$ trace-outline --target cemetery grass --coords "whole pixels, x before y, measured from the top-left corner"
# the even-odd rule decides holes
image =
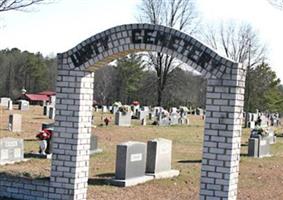
[[[146,126],[140,126],[138,121],[134,119],[132,127],[118,127],[113,125],[114,117],[108,127],[100,126],[102,122],[100,112],[95,114],[95,122],[96,128],[93,128],[93,134],[98,135],[98,147],[104,151],[98,154],[92,155],[90,159],[89,176],[88,199],[116,199],[132,199],[149,200],[153,199],[157,200],[172,199],[198,199],[203,136],[204,122],[199,116],[189,116],[190,122],[189,126],[158,127],[150,125]],[[115,187],[108,184],[106,181],[114,176],[116,153],[116,144],[130,140],[141,141],[145,142],[150,139],[160,137],[173,140],[173,145],[172,168],[180,170],[180,176],[176,178],[151,181],[137,186],[126,188]],[[281,188],[283,181],[283,144],[283,137],[276,137],[278,142],[272,146],[272,157],[259,159],[247,157],[247,144],[249,133],[249,129],[244,129],[242,139],[238,199],[244,200],[249,199],[273,199],[278,200],[283,199],[283,192]],[[35,140],[35,136],[41,126],[41,122],[50,122],[52,121],[42,115],[42,107],[38,106],[31,106],[30,111],[20,112],[15,107],[13,113],[21,113],[23,117],[22,133],[12,133],[7,131],[8,116],[11,111],[0,109],[0,137],[13,137],[25,139],[25,152],[38,151],[38,141]],[[12,176],[19,176],[36,179],[50,176],[50,171],[51,161],[43,159],[31,159],[25,162],[9,165],[0,166],[0,173]],[[282,136],[282,128],[276,130],[279,136]],[[103,116],[107,115],[112,116],[111,114],[104,114]]]

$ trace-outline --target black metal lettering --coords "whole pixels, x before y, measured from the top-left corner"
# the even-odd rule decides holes
[[[154,43],[153,39],[154,39],[152,35],[151,35],[154,31],[155,30],[145,29],[144,32],[144,40],[143,38],[144,42],[144,43],[149,44],[153,44]]]
[[[139,37],[138,36],[142,35],[141,34],[141,29],[133,29],[132,32],[132,43],[137,44],[142,43],[142,40],[137,38]]]
[[[168,46],[168,42],[170,37],[170,35],[164,32],[159,32],[158,30],[157,35],[158,36],[156,36],[154,44],[156,45],[161,44],[161,45],[166,47]]]
[[[183,48],[182,49],[181,54],[184,54],[185,51],[189,49],[188,47],[192,46],[191,41],[183,40],[184,42]]]
[[[92,44],[87,44],[87,45],[83,47],[76,52],[72,55],[71,54],[71,59],[75,66],[76,67],[78,67],[86,62],[90,59],[91,59],[94,53],[94,50],[96,49],[93,49]],[[97,51],[98,53],[98,48]]]
[[[75,53],[70,56],[70,57],[75,67],[81,66],[80,65],[80,63],[79,63],[77,58],[81,55],[78,54],[78,52]]]
[[[212,58],[211,55],[205,52],[203,52],[199,58],[197,62],[198,65],[204,68],[206,64],[210,64],[208,63],[210,62]]]
[[[178,50],[177,49],[174,45],[176,45],[177,41],[180,41],[182,39],[176,36],[172,35],[170,39],[168,44],[168,48],[174,51]]]
[[[108,50],[109,48],[108,44],[109,38],[108,36],[105,37],[100,39],[99,41],[102,45],[104,49],[104,50]]]
[[[100,53],[98,48],[97,43],[93,43],[92,47],[94,51],[96,54],[97,55]]]
[[[194,45],[187,55],[188,58],[194,62],[198,63],[197,62],[197,59],[194,57],[197,56],[201,53],[201,49],[197,47]]]

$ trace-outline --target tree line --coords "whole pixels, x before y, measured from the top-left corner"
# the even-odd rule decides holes
[[[253,112],[258,108],[262,111],[283,112],[283,88],[281,83],[266,61],[267,50],[259,38],[257,33],[250,24],[243,22],[227,21],[212,25],[202,24],[195,6],[195,0],[141,0],[137,17],[141,23],[142,22],[168,26],[185,32],[200,39],[227,57],[246,66],[247,70],[245,93],[245,102],[244,111]],[[144,104],[151,105],[174,106],[181,105],[205,107],[206,80],[197,75],[186,66],[168,55],[157,52],[149,52],[144,54],[129,55],[96,71],[94,86],[94,99],[101,104],[111,104],[115,101],[120,101],[127,104],[135,100],[139,100]],[[40,53],[32,53],[15,48],[0,50],[0,96],[17,97],[23,87],[31,93],[49,89],[55,90],[56,59],[45,57]],[[0,13],[12,10],[24,10],[28,7],[50,0],[25,0],[17,1],[5,0],[0,2]]]
[[[141,55],[130,54],[126,57],[118,59],[116,63],[112,65],[108,65],[96,71],[94,81],[94,98],[98,104],[110,105],[116,101],[120,101],[124,104],[129,104],[134,101],[139,101],[144,105],[159,105],[157,90],[159,82],[158,77],[155,70],[150,69],[147,62],[143,60]],[[179,68],[175,68],[168,77],[167,83],[164,89],[162,101],[160,105],[167,107],[174,106],[184,105],[196,107],[204,107],[205,103],[206,80],[200,76],[190,71]]]
[[[13,99],[17,99],[21,93],[22,88],[26,89],[28,93],[34,93],[39,92],[43,90],[55,90],[56,68],[56,59],[52,58],[45,57],[40,53],[35,54],[27,51],[22,51],[16,48],[11,49],[5,49],[0,51],[0,81],[0,96],[7,96]]]

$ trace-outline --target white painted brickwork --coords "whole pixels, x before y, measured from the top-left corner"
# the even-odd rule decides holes
[[[234,200],[237,196],[237,188],[240,156],[241,134],[241,119],[243,112],[244,85],[245,77],[244,70],[241,65],[237,65],[235,70],[232,70],[232,73],[238,73],[242,75],[237,77],[237,74],[225,74],[222,79],[218,79],[212,78],[208,79],[208,91],[206,111],[205,132],[203,150],[203,157],[202,166],[200,199],[225,199]]]
[[[51,176],[49,180],[39,182],[32,180],[24,180],[17,178],[10,178],[0,179],[0,196],[22,199],[79,200],[86,200],[89,163],[89,156],[93,95],[93,71],[107,64],[117,58],[139,51],[158,51],[175,57],[199,71],[208,81],[207,88],[206,115],[201,180],[200,199],[209,200],[209,199],[220,200],[228,199],[235,200],[237,196],[237,189],[240,153],[241,119],[243,112],[245,76],[245,70],[242,66],[222,57],[187,34],[178,31],[164,26],[145,24],[130,24],[112,28],[91,37],[81,43],[72,49],[62,54],[58,54],[58,63],[56,95],[56,109]]]

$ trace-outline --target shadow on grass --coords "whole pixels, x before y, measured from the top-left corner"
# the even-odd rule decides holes
[[[35,138],[36,139],[24,139],[24,141],[39,141],[39,140]]]
[[[241,153],[240,156],[243,157],[248,157],[248,154],[246,153]]]
[[[241,144],[241,148],[242,147],[248,146],[248,143],[244,143],[246,144]]]
[[[96,177],[101,177],[108,178],[106,177],[111,178],[115,176],[115,174],[113,173],[104,173],[100,174],[97,174]]]
[[[88,179],[88,183],[89,185],[100,186],[107,185],[111,185],[110,182],[110,180],[116,175],[113,173],[104,173],[100,174],[97,174],[95,177],[91,178]]]
[[[13,174],[4,172],[0,172],[0,179],[10,181],[14,181],[18,182],[18,181],[22,180],[26,182],[26,181],[30,181],[35,182],[33,181],[45,182],[50,180],[50,177],[32,177],[29,172],[18,174]]]
[[[97,186],[99,186],[110,185],[109,180],[111,179],[101,178],[89,178],[88,181],[88,185]]]
[[[42,119],[48,119],[45,117],[34,117],[33,119],[37,120]]]
[[[203,161],[201,160],[179,160],[178,163],[190,163],[188,164],[192,163],[190,164],[196,163],[200,163]]]

